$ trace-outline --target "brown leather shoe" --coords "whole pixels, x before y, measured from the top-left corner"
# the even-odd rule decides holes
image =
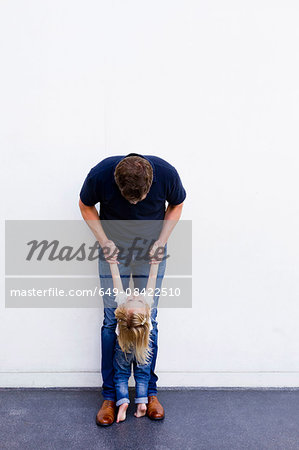
[[[108,400],[104,400],[104,401],[101,408],[98,412],[96,417],[96,421],[97,425],[103,426],[107,426],[112,425],[115,419],[116,408],[116,404],[114,401]]]
[[[147,411],[147,415],[150,419],[155,420],[160,420],[164,419],[165,415],[164,409],[163,407],[158,400],[157,396],[149,396],[148,399]]]

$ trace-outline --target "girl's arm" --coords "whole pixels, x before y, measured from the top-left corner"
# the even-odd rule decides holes
[[[160,264],[151,264],[148,280],[146,288],[146,292],[147,291],[150,289],[154,290],[156,286],[156,281],[159,265]]]
[[[158,272],[159,264],[151,264],[149,275],[146,288],[145,299],[149,306],[153,306],[152,305],[154,301],[154,296],[156,285],[156,280]]]
[[[119,271],[118,266],[118,264],[114,263],[115,264],[110,264],[110,268],[113,282],[113,286],[116,291],[116,295],[115,300],[117,302],[118,306],[126,301],[127,295],[124,293],[123,288],[122,282]]]

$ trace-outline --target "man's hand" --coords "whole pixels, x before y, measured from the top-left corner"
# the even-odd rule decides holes
[[[107,240],[101,245],[103,252],[104,256],[106,260],[109,264],[119,264],[119,262],[117,260],[117,258],[119,251],[115,244],[112,240]]]
[[[158,239],[152,246],[149,252],[150,261],[148,262],[151,264],[158,264],[161,262],[164,255],[164,251],[165,243]]]

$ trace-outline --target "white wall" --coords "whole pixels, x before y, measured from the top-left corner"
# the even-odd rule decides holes
[[[299,224],[298,187],[299,53],[298,2],[289,0],[215,1],[180,0],[122,1],[1,1],[0,17],[1,49],[1,151],[4,156],[2,181],[3,219],[79,219],[78,192],[89,169],[107,155],[135,152],[162,156],[178,168],[188,194],[182,218],[193,219],[193,267],[194,289],[192,310],[160,310],[160,344],[158,368],[160,385],[231,386],[299,386],[298,312]],[[5,309],[2,294],[0,317],[0,386],[99,386],[101,310],[84,309]],[[4,249],[4,226],[2,221],[1,239]],[[4,257],[0,267],[4,276]]]

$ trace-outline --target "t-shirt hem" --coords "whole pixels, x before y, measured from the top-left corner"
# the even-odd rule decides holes
[[[85,200],[84,197],[85,196],[80,194],[80,198],[83,204],[87,206],[95,206],[96,203],[90,203],[90,202]]]
[[[179,205],[179,204],[183,203],[186,198],[186,192],[184,196],[183,196],[181,200],[174,202],[169,202],[167,203],[173,206]]]

